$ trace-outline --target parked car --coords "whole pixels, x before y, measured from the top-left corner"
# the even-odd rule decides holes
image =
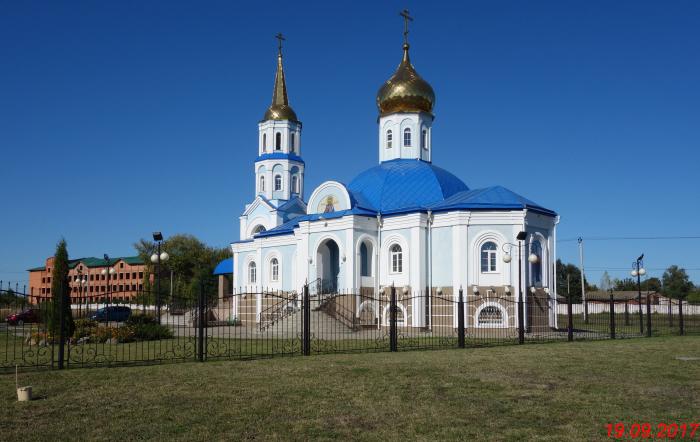
[[[6,322],[10,325],[14,325],[21,326],[25,323],[35,323],[40,322],[40,310],[33,308],[29,308],[21,312],[8,315],[6,318]]]
[[[110,306],[99,309],[93,314],[90,317],[90,319],[100,322],[123,322],[127,320],[131,316],[132,312],[129,307],[121,306]]]

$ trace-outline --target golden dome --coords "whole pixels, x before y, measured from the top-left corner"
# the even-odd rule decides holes
[[[293,109],[289,106],[286,88],[286,83],[283,69],[281,47],[278,56],[277,69],[273,91],[272,103],[266,111],[263,120],[287,120],[298,121],[297,116]]]
[[[416,71],[410,61],[408,50],[410,46],[404,42],[403,51],[403,58],[396,71],[381,87],[377,94],[377,105],[382,116],[398,112],[424,112],[431,113],[435,102],[435,95],[432,88]]]

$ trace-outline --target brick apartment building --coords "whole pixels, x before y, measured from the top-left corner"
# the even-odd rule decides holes
[[[108,260],[92,257],[69,260],[69,283],[72,302],[98,302],[104,298],[109,298],[113,301],[132,301],[143,289],[145,263],[139,256],[111,258]],[[51,297],[51,283],[54,257],[48,257],[44,266],[29,269],[29,294],[33,302],[38,302]],[[110,276],[103,274],[103,269],[108,271]]]

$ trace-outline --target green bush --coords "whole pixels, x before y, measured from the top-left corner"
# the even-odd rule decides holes
[[[159,324],[139,324],[132,326],[134,334],[135,340],[142,340],[146,341],[153,340],[168,339],[173,338],[173,334],[171,330],[167,327]]]
[[[157,320],[155,316],[150,315],[146,314],[133,314],[127,319],[126,324],[130,326],[145,325],[157,324]]]
[[[77,339],[88,337],[92,336],[99,324],[95,321],[90,319],[76,319],[75,322],[75,328],[74,332],[72,336]]]

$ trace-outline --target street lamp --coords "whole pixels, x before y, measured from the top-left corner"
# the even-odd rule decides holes
[[[116,274],[116,270],[110,266],[111,262],[109,256],[106,254],[103,255],[105,262],[105,268],[101,272],[102,275],[106,276],[106,290],[105,294],[111,302],[111,297],[112,295],[110,283],[110,275]]]
[[[516,236],[518,251],[518,321],[519,341],[522,345],[524,341],[524,328],[523,323],[524,319],[523,304],[523,297],[522,290],[523,292],[522,277],[522,267],[524,266],[522,250],[523,243],[527,237],[527,233],[524,231],[520,231]],[[535,263],[539,262],[539,258],[536,254],[532,253],[528,257],[528,261],[534,264]],[[507,250],[502,259],[506,263],[510,263],[512,259],[510,254]],[[511,247],[516,246],[516,244],[510,243],[504,243],[503,248],[507,245]]]
[[[83,288],[87,283],[87,279],[83,276],[80,270],[78,272],[77,279],[74,280],[75,288],[77,288],[78,296],[79,314],[83,313],[82,312],[82,306],[83,302],[82,298],[83,294]]]
[[[153,232],[153,238],[157,245],[157,252],[151,255],[150,259],[152,263],[156,265],[156,312],[159,324],[161,321],[161,312],[160,289],[160,267],[162,262],[166,262],[169,258],[169,256],[166,251],[161,251],[161,245],[163,240],[163,236],[161,232]]]
[[[643,266],[643,262],[644,254],[641,254],[632,265],[633,269],[631,272],[632,276],[637,278],[638,294],[638,305],[640,325],[640,334],[644,334],[643,319],[642,307],[641,300],[641,276],[644,276],[646,274],[646,270]]]

